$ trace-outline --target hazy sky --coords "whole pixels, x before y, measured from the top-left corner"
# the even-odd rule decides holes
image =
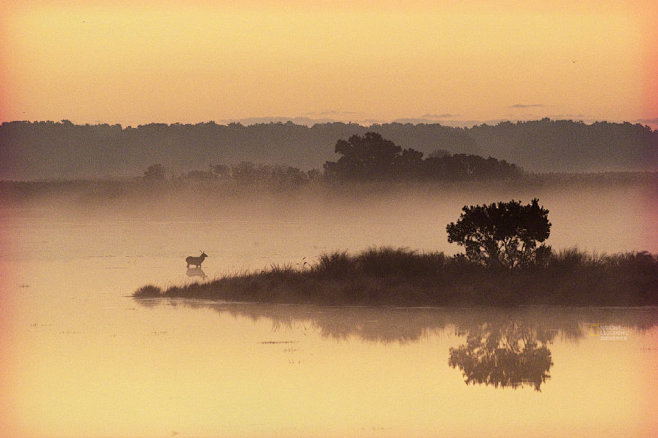
[[[135,125],[150,122],[192,122],[273,116],[324,118],[358,121],[415,118],[442,120],[522,119],[547,117],[638,121],[658,118],[658,1],[573,0],[521,1],[138,1],[3,1],[0,20],[1,98],[0,120],[70,120],[80,123],[110,122]]]

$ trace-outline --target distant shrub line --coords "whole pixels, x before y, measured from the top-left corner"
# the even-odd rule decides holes
[[[541,265],[537,264],[511,270],[469,262],[464,256],[447,256],[440,252],[420,253],[406,249],[378,248],[351,255],[345,252],[337,252],[321,255],[317,263],[301,268],[290,265],[274,265],[262,271],[226,276],[209,282],[170,287],[164,290],[152,285],[142,287],[133,293],[134,298],[171,297],[248,302],[337,305],[453,306],[548,304],[556,305],[636,306],[658,305],[658,257],[646,252],[641,252],[596,256],[573,250],[568,250],[553,254]]]

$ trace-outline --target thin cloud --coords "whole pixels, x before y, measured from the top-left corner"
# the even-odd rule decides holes
[[[441,114],[424,114],[420,117],[422,118],[435,119],[442,119],[456,117],[460,116],[460,114],[444,113]]]
[[[327,111],[314,112],[310,112],[304,113],[304,115],[309,116],[330,116],[351,115],[362,115],[363,113],[355,111],[347,111],[329,110],[325,110]]]
[[[509,108],[539,108],[544,107],[547,105],[541,104],[515,104],[508,107]]]
[[[637,119],[636,121],[641,123],[652,124],[658,124],[658,117],[654,118],[648,119]]]
[[[580,119],[588,117],[587,116],[583,114],[552,114],[547,116],[547,117],[555,119],[560,118],[576,118]]]

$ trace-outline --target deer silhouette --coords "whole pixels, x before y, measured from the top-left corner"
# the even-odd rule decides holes
[[[201,265],[207,256],[204,251],[201,251],[201,255],[198,257],[188,256],[185,260],[189,269],[190,264],[199,268],[201,267]]]

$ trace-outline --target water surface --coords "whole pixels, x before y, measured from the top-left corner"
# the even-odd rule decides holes
[[[119,217],[92,220],[13,211],[4,213],[6,228],[1,236],[2,290],[2,351],[0,419],[6,437],[48,437],[281,436],[375,436],[380,437],[419,436],[652,436],[657,432],[655,383],[658,379],[658,344],[657,309],[589,309],[567,308],[475,309],[332,308],[207,302],[169,299],[135,300],[128,296],[138,287],[150,282],[162,286],[200,280],[186,271],[183,259],[204,242],[209,256],[202,269],[208,277],[285,262],[297,263],[330,249],[359,249],[374,244],[396,244],[407,241],[435,245],[422,239],[431,219],[421,219],[417,230],[398,228],[400,217],[368,221],[365,215],[341,224],[339,232],[326,234],[335,227],[335,218],[306,218],[251,221],[244,217],[176,220]]]

